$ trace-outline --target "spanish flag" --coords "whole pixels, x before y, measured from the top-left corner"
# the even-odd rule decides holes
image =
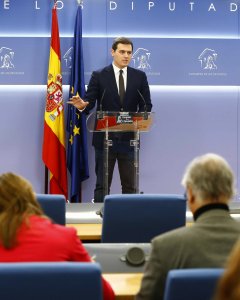
[[[61,63],[60,44],[57,13],[55,5],[52,11],[52,23],[51,42],[49,62],[47,91],[45,111],[44,122],[44,131],[42,155],[43,160],[50,173],[50,183],[49,181],[50,194],[64,194],[67,200],[68,193],[67,190],[67,173],[66,158],[65,139],[64,108],[62,88]]]

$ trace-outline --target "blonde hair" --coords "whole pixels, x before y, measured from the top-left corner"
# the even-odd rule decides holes
[[[216,201],[223,196],[230,200],[234,194],[234,176],[232,171],[229,165],[226,160],[222,157],[216,154],[209,153],[205,155],[195,158],[188,166],[182,180],[182,183],[185,188],[191,187],[194,193],[198,198],[199,200],[210,199]]]
[[[8,249],[13,247],[16,243],[16,238],[18,229],[22,222],[27,220],[30,215],[43,215],[43,212],[37,200],[32,186],[29,181],[20,176],[13,173],[5,173],[0,176],[0,241],[3,246]]]
[[[238,241],[235,245],[227,261],[227,265],[223,275],[220,280],[217,287],[217,291],[214,300],[239,300],[240,298],[240,240],[238,240]]]

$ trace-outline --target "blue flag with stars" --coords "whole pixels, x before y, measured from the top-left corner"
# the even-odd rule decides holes
[[[73,106],[69,104],[67,115],[68,148],[67,155],[67,164],[69,172],[71,176],[70,202],[81,202],[81,183],[89,177],[88,157],[87,146],[86,114],[79,111]],[[74,39],[72,51],[72,65],[69,98],[75,95],[79,95],[82,99],[85,93],[84,72],[82,42],[82,9],[79,4],[77,11],[74,34]]]

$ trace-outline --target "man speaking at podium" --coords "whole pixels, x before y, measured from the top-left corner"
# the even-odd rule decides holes
[[[112,64],[101,69],[93,72],[84,99],[82,99],[78,96],[74,96],[68,103],[73,105],[84,113],[88,113],[95,105],[97,100],[97,111],[120,112],[142,112],[146,111],[150,112],[152,107],[149,87],[146,75],[143,71],[132,68],[128,66],[131,60],[133,52],[133,44],[130,39],[123,37],[119,37],[114,40],[112,45],[111,54],[113,58]],[[112,180],[113,172],[116,161],[118,162],[118,166],[122,189],[122,193],[136,193],[136,189],[134,179],[134,147],[130,146],[130,140],[134,138],[133,132],[127,132],[117,133],[113,132],[109,134],[109,139],[112,140],[112,146],[109,147],[108,176],[108,181],[109,193]],[[103,202],[104,198],[104,132],[95,132],[93,135],[93,145],[95,148],[95,158],[96,186],[94,192],[94,203]]]

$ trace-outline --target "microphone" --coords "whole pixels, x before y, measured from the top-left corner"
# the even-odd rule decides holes
[[[104,210],[104,206],[102,206],[97,212],[96,210],[96,214],[100,216],[102,218],[103,218]]]
[[[103,119],[103,115],[102,106],[103,99],[106,91],[106,87],[103,92],[102,96],[100,100],[99,111],[97,113],[97,119]]]
[[[148,119],[148,115],[146,102],[143,96],[139,90],[137,88],[137,91],[139,94],[144,103],[144,115],[143,113],[144,120],[147,120]]]

